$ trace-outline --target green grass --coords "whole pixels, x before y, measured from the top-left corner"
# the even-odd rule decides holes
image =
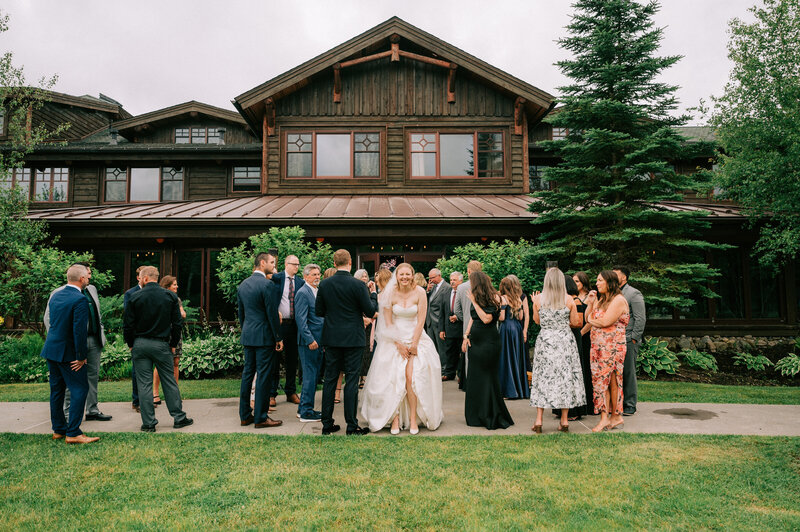
[[[280,529],[386,529],[409,528],[448,529],[698,529],[787,530],[800,528],[800,438],[623,434],[498,437],[413,438],[279,437],[236,434],[108,434],[98,444],[71,447],[42,435],[0,434],[0,502],[0,529]]]
[[[646,402],[686,402],[709,403],[771,404],[800,404],[800,387],[758,386],[735,386],[672,382],[639,381],[639,400]],[[236,379],[210,379],[196,381],[182,379],[179,383],[183,399],[221,398],[238,397],[240,380]],[[49,385],[45,383],[37,384],[10,384],[0,385],[0,402],[35,401],[49,401]],[[130,401],[130,381],[101,381],[99,385],[100,402],[115,402]]]
[[[756,404],[795,405],[800,404],[800,387],[778,386],[739,386],[696,383],[645,381],[640,380],[638,384],[639,401],[648,402],[676,402],[709,403]]]

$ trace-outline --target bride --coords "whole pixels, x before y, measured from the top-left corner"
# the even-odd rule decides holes
[[[414,270],[410,264],[402,263],[397,267],[393,276],[379,297],[379,313],[376,330],[376,347],[363,391],[360,413],[372,432],[378,431],[391,423],[391,434],[398,434],[401,428],[409,428],[411,434],[418,434],[420,421],[430,430],[435,430],[442,421],[441,363],[435,347],[428,335],[422,333],[427,309],[426,291],[413,282]]]

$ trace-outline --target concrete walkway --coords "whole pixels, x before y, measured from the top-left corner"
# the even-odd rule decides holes
[[[637,415],[626,417],[623,431],[641,433],[718,434],[776,436],[800,436],[800,405],[758,405],[691,403],[640,403]],[[195,421],[194,425],[184,428],[179,432],[210,433],[230,433],[239,432],[280,435],[321,434],[321,423],[300,423],[296,416],[296,405],[287,403],[279,395],[277,410],[270,417],[283,420],[283,426],[272,429],[255,429],[251,426],[241,428],[238,417],[238,398],[184,400],[184,409]],[[443,386],[444,421],[436,431],[429,431],[422,427],[419,435],[434,436],[475,435],[530,435],[536,409],[531,407],[527,400],[506,401],[507,406],[515,422],[513,426],[505,430],[490,431],[483,428],[466,426],[464,415],[464,393],[459,391],[455,382],[445,382]],[[0,431],[20,433],[50,433],[49,403],[41,402],[0,403]],[[131,409],[130,402],[120,403],[101,403],[102,412],[114,416],[110,422],[84,421],[81,428],[89,434],[103,432],[138,432],[141,424],[141,416]],[[157,432],[173,432],[172,421],[164,403],[156,409],[156,416],[160,421]],[[588,433],[599,420],[599,416],[593,416],[570,424],[572,433]],[[544,420],[543,433],[557,432],[558,420],[547,411]],[[334,415],[336,422],[342,426],[342,435],[345,427],[342,405],[338,404]],[[390,436],[388,428],[374,434],[380,436]],[[317,392],[316,405],[319,409],[321,392]],[[403,431],[400,436],[409,437],[408,431]]]

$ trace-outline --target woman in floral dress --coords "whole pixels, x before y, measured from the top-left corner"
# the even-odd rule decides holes
[[[592,374],[594,410],[600,413],[601,419],[591,431],[596,432],[623,427],[622,411],[623,407],[623,369],[626,350],[625,328],[629,321],[629,307],[621,291],[617,275],[612,270],[604,270],[597,276],[597,291],[591,291],[587,298],[586,320],[591,326],[591,351],[590,358]]]

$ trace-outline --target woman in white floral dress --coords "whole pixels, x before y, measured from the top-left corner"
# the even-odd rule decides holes
[[[586,404],[586,397],[577,345],[570,326],[577,327],[582,321],[574,301],[566,292],[563,273],[557,268],[551,268],[546,273],[542,293],[533,300],[533,320],[542,327],[536,340],[532,368],[531,406],[537,407],[536,420],[532,429],[536,433],[541,433],[544,408],[561,408],[561,419],[558,431],[568,432],[568,409]]]

